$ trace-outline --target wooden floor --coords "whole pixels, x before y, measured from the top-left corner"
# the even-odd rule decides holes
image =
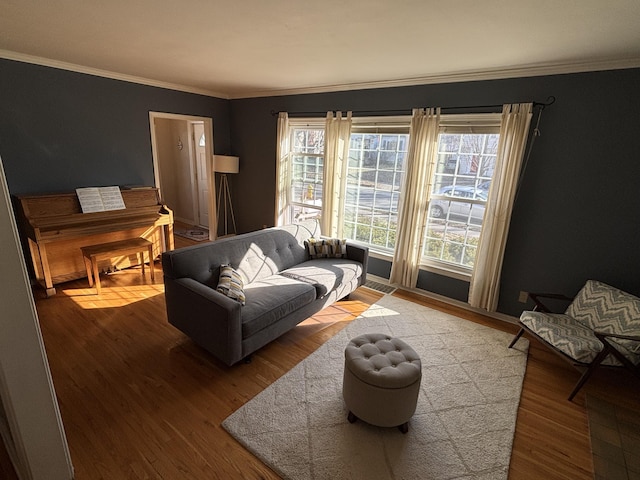
[[[58,286],[58,295],[47,299],[40,290],[34,290],[39,318],[77,480],[109,479],[277,479],[277,475],[236,442],[220,425],[225,418],[302,360],[378,299],[382,295],[366,288],[359,288],[350,298],[319,313],[255,354],[252,363],[225,367],[166,322],[162,278],[159,274],[154,285],[140,274],[138,267],[103,277],[102,296],[89,289],[85,279]],[[592,464],[585,406],[585,392],[640,409],[640,387],[625,374],[598,373],[572,403],[565,399],[579,374],[559,358],[532,341],[518,416],[509,479],[592,479]],[[470,320],[515,333],[515,326],[409,294],[400,294],[404,298],[444,310]],[[0,473],[12,478],[4,466]]]

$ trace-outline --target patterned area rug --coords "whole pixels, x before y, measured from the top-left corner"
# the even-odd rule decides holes
[[[189,229],[174,229],[174,235],[180,236],[196,241],[202,241],[209,240],[209,231],[205,229],[195,228]]]
[[[512,350],[507,347],[513,335],[486,327],[392,296],[386,295],[306,359],[226,419],[222,424],[236,439],[285,479],[457,479],[498,480],[507,478],[517,414],[528,349],[528,340],[521,338]],[[412,346],[421,357],[423,374],[417,409],[409,424],[409,432],[403,435],[398,429],[374,427],[363,422],[349,423],[341,392],[345,348],[350,339],[361,334],[377,332],[399,337]]]

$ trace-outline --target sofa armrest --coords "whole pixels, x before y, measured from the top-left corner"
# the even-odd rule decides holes
[[[356,245],[351,243],[347,243],[347,258],[351,260],[359,262],[362,264],[363,272],[360,280],[359,285],[363,285],[366,281],[366,277],[368,265],[368,258],[369,248],[365,246]]]
[[[190,278],[173,279],[165,277],[165,297],[169,322],[186,334],[195,342],[228,365],[232,365],[243,358],[242,341],[241,305],[210,287]]]

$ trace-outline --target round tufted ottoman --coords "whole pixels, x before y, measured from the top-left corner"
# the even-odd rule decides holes
[[[415,412],[421,380],[421,361],[416,352],[407,344],[401,340],[384,334],[370,333],[353,338],[346,348],[343,385],[343,398],[349,410],[348,420],[352,423],[358,418],[373,425],[385,427],[398,426],[404,434],[408,431],[408,421]]]

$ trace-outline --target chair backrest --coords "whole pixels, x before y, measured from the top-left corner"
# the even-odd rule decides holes
[[[598,281],[588,280],[569,306],[565,313],[591,329],[602,332],[629,335],[640,335],[640,298]]]

